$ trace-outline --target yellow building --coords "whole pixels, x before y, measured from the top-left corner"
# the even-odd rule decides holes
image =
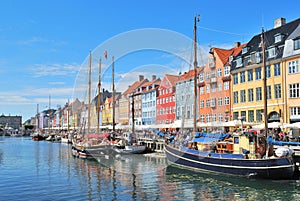
[[[285,41],[285,48],[283,54],[283,60],[284,62],[283,67],[285,70],[284,75],[285,73],[285,77],[282,83],[286,83],[285,88],[286,93],[286,97],[285,102],[287,103],[285,109],[286,112],[283,113],[283,117],[287,120],[287,124],[288,123],[300,122],[300,72],[299,68],[300,56],[300,27],[299,24],[297,28],[292,32]]]
[[[230,58],[231,62],[231,87],[231,110],[233,119],[237,119],[240,117],[244,117],[247,122],[262,123],[264,119],[264,100],[267,99],[267,118],[269,123],[275,121],[284,123],[288,122],[288,114],[286,94],[286,82],[289,78],[285,76],[286,63],[283,59],[283,53],[286,48],[285,41],[290,34],[299,26],[300,19],[291,22],[286,24],[283,18],[275,19],[274,25],[275,24],[274,28],[264,33],[265,49],[264,54],[262,53],[261,39],[262,34],[259,34],[253,37],[242,50],[240,54],[234,58]],[[263,82],[265,76],[267,85],[266,92],[264,91]],[[265,69],[263,66],[263,55],[265,56]]]

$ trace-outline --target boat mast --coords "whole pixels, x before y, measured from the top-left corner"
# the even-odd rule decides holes
[[[197,64],[197,37],[196,33],[197,29],[196,22],[199,21],[199,16],[195,16],[194,19],[194,101],[193,114],[194,112],[193,119],[193,130],[194,134],[196,133],[197,129],[196,125],[197,111]]]
[[[100,133],[100,109],[101,93],[101,64],[102,60],[100,56],[99,67],[98,83],[98,92],[97,107],[97,133]]]
[[[113,112],[112,117],[113,115],[112,120],[112,124],[113,132],[115,132],[115,92],[114,77],[114,55],[112,58],[112,111],[113,109],[112,114]]]
[[[48,116],[48,136],[50,133],[50,118],[51,108],[50,110],[51,106],[51,95],[49,95],[49,103]]]
[[[92,59],[92,55],[90,50],[89,64],[89,68],[88,81],[88,129],[87,131],[89,134],[90,130],[90,107],[91,91],[91,73]]]
[[[262,54],[263,73],[263,91],[264,109],[264,120],[265,136],[267,139],[268,135],[268,119],[267,102],[267,84],[266,80],[267,78],[266,71],[267,73],[266,69],[265,52],[264,33],[264,28],[262,28],[261,40]]]

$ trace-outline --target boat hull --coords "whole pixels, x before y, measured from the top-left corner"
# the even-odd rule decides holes
[[[146,150],[146,145],[131,145],[133,146],[128,146],[120,147],[116,146],[113,148],[116,153],[121,154],[141,154],[145,152]]]
[[[185,168],[192,169],[200,171],[206,171],[216,173],[221,173],[239,176],[248,177],[268,179],[292,179],[294,175],[295,171],[295,165],[293,161],[292,157],[279,158],[265,159],[254,159],[232,158],[222,158],[212,157],[207,153],[205,154],[195,154],[198,152],[190,153],[177,148],[170,144],[165,144],[165,150],[166,156],[169,162],[180,166]]]

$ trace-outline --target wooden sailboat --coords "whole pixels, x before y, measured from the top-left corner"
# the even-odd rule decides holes
[[[39,126],[40,126],[39,123],[39,106],[37,103],[37,113],[36,124],[36,128],[34,134],[33,132],[32,140],[37,141],[45,140],[45,137],[41,134]]]
[[[185,144],[174,143],[174,135],[165,143],[165,152],[167,159],[170,163],[181,167],[195,170],[220,174],[226,174],[247,177],[263,178],[268,179],[290,179],[294,176],[295,170],[295,165],[291,153],[281,157],[271,156],[268,150],[273,146],[268,143],[267,138],[268,127],[267,126],[267,115],[266,106],[265,107],[265,137],[251,132],[244,132],[232,136],[231,138],[226,134],[197,133],[198,136],[193,138],[193,140],[185,143]],[[197,19],[195,16],[194,23],[194,41],[195,59],[196,59],[196,23]],[[264,32],[262,32],[262,52],[264,52]],[[266,86],[264,86],[265,93],[264,97],[266,105]],[[195,60],[194,63],[194,69],[196,69],[197,61]],[[196,135],[195,119],[194,121],[194,132]],[[194,82],[196,83],[196,72]],[[196,95],[197,89],[195,89],[195,97]],[[231,145],[231,149],[227,148]],[[264,60],[262,65],[265,65]],[[265,80],[264,81],[264,85],[266,85]],[[196,100],[194,104],[196,107]]]

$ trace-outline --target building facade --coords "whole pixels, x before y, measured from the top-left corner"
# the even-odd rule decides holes
[[[264,106],[264,100],[267,99],[267,116],[268,122],[280,122],[284,123],[288,122],[287,116],[283,114],[289,113],[287,106],[287,101],[286,97],[287,93],[286,86],[286,81],[290,79],[288,74],[285,79],[286,62],[283,59],[283,53],[286,48],[285,41],[295,30],[299,25],[300,19],[291,22],[286,24],[283,18],[275,19],[274,28],[266,32],[263,32],[264,40],[264,46],[262,46],[262,34],[259,34],[253,37],[242,50],[240,54],[235,57],[231,64],[232,84],[231,96],[232,98],[232,111],[233,119],[238,119],[238,117],[245,117],[245,120],[250,122],[259,123],[263,122]],[[267,85],[265,92],[263,85],[264,77],[266,80]],[[261,48],[264,47],[265,51]]]
[[[176,75],[172,75],[166,74],[162,80],[159,86],[158,91],[156,103],[156,124],[170,124],[174,123],[176,116],[176,82],[178,82],[180,77]]]

